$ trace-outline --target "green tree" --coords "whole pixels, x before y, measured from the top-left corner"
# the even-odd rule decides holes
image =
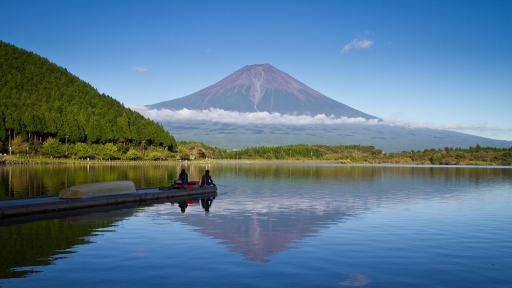
[[[56,138],[49,138],[44,142],[43,147],[43,153],[48,156],[58,158],[63,156],[64,155],[64,151],[63,146]]]
[[[28,146],[27,144],[23,142],[23,140],[21,136],[17,136],[12,140],[11,145],[11,151],[16,154],[18,154],[24,152]]]
[[[136,160],[141,158],[140,153],[135,150],[131,149],[127,152],[126,157],[126,159],[131,160]]]
[[[130,129],[129,124],[129,120],[126,114],[127,113],[123,113],[121,117],[117,119],[118,132],[120,135],[120,139],[126,141],[131,140]]]
[[[184,151],[180,153],[179,154],[180,160],[190,160],[190,153],[188,151]]]
[[[120,153],[120,155],[126,154],[130,149],[131,148],[127,145],[123,143],[119,143],[115,146],[117,147],[118,153]]]
[[[163,159],[163,157],[161,153],[157,152],[151,152],[149,155],[149,159],[154,160],[159,160]]]
[[[104,145],[103,150],[103,155],[104,159],[109,160],[118,159],[117,147],[112,143],[108,143]]]
[[[76,143],[74,150],[75,156],[79,158],[87,158],[91,154],[91,150],[89,148],[87,144],[83,143]]]

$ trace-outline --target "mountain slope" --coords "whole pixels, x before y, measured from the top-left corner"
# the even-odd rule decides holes
[[[257,64],[243,67],[220,81],[208,87],[190,95],[176,99],[158,103],[146,106],[152,109],[159,109],[180,110],[184,108],[191,110],[203,110],[211,108],[223,109],[227,111],[250,112],[264,112],[294,115],[307,115],[314,116],[322,113],[328,116],[355,118],[359,117],[367,119],[378,119],[380,118],[359,111],[332,99],[311,88],[287,74],[268,64]]]
[[[176,148],[175,138],[159,124],[125,107],[115,99],[99,92],[90,85],[70,73],[65,69],[40,56],[10,44],[0,41],[0,150],[5,150],[8,141],[16,136],[22,136],[23,140],[45,140],[49,137],[55,137],[62,141],[92,143],[124,142],[138,144],[143,141],[147,144]]]
[[[479,144],[483,147],[512,148],[512,141],[496,140],[457,132],[424,128],[408,128],[400,126],[353,124],[318,125],[295,125],[261,124],[246,125],[242,124],[232,124],[209,121],[198,121],[188,120],[186,121],[175,121],[162,123],[167,130],[172,131],[177,140],[198,141],[226,149],[241,149],[249,147],[266,146],[276,146],[296,144],[360,145],[373,146],[386,152],[394,152],[430,149],[442,149],[446,147],[455,147],[467,148]]]

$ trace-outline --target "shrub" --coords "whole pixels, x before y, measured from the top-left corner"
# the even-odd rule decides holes
[[[81,158],[87,158],[92,153],[86,143],[76,143],[73,150],[76,157]]]
[[[44,142],[43,147],[43,153],[48,156],[58,158],[63,156],[64,152],[62,145],[57,139],[53,138],[49,138]]]
[[[110,143],[108,143],[104,145],[103,150],[103,155],[104,159],[109,160],[117,159],[118,157],[117,148],[114,144]]]
[[[140,153],[135,150],[131,149],[127,152],[126,157],[126,159],[131,160],[136,160],[141,158]]]
[[[163,159],[162,154],[158,152],[151,152],[149,155],[149,159],[154,160],[159,160]]]

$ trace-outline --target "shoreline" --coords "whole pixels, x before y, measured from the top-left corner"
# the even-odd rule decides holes
[[[24,158],[0,155],[0,165],[60,165],[64,164],[73,165],[171,165],[196,165],[225,164],[247,164],[270,165],[277,164],[281,165],[312,164],[347,165],[371,165],[394,166],[415,166],[454,167],[469,167],[473,166],[480,167],[512,167],[512,165],[508,166],[500,165],[493,163],[480,163],[448,164],[417,163],[407,162],[401,163],[381,162],[377,161],[367,162],[355,162],[344,160],[297,159],[293,160],[286,159],[282,160],[254,159],[211,159],[207,161],[201,160],[134,160],[92,160],[70,159],[33,158]]]

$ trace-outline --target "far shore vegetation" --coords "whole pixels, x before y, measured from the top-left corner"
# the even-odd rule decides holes
[[[88,144],[84,143],[62,143],[53,137],[36,146],[31,142],[24,142],[21,137],[16,137],[11,143],[9,152],[0,155],[0,163],[50,163],[84,162],[95,163],[114,162],[125,163],[171,161],[210,162],[226,161],[235,162],[322,162],[344,164],[407,164],[430,165],[465,165],[512,166],[512,148],[504,148],[482,147],[478,144],[467,148],[458,148],[446,147],[442,149],[426,149],[422,151],[405,151],[394,153],[387,153],[372,146],[352,145],[311,145],[303,144],[269,147],[249,147],[244,149],[230,150],[210,146],[200,142],[178,141],[174,151],[170,151],[164,147],[153,145],[132,145],[125,143]]]

